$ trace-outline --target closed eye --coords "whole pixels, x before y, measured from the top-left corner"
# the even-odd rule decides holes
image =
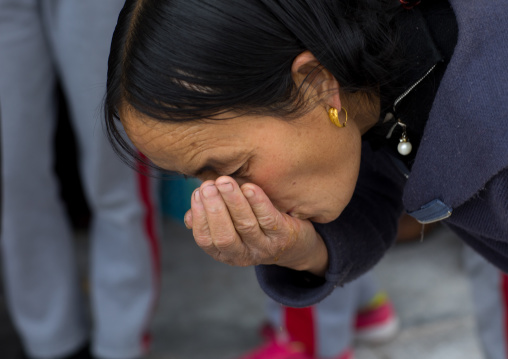
[[[229,176],[234,178],[238,178],[243,177],[246,175],[248,166],[247,162],[246,162],[239,168],[234,172],[228,175]]]

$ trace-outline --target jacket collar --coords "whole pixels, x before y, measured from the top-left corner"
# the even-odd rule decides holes
[[[508,56],[508,48],[505,37],[508,30],[508,8],[485,0],[480,7],[476,2],[468,2],[460,0],[450,0],[456,17],[459,31],[457,44],[437,92],[415,161],[404,191],[403,201],[407,210],[411,212],[420,209],[429,203],[438,200],[452,208],[459,206],[479,192],[493,176],[508,166],[508,100],[508,72],[505,65],[505,60]]]

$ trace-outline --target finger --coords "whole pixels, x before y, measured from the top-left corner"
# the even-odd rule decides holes
[[[191,200],[191,210],[193,223],[192,228],[194,238],[196,243],[207,253],[212,256],[216,254],[217,250],[213,243],[206,216],[206,213],[202,202],[201,195],[198,188],[193,193]]]
[[[241,189],[248,202],[251,207],[253,212],[256,217],[259,224],[264,233],[268,235],[276,232],[280,232],[285,221],[284,219],[284,215],[274,207],[271,201],[261,188],[251,183],[248,183],[243,185]]]
[[[233,256],[243,250],[243,246],[234,226],[228,209],[219,192],[217,187],[213,181],[206,181],[201,185],[200,190],[202,201],[205,211],[209,230],[212,238],[213,243],[218,250],[228,252],[223,255],[229,255]]]
[[[261,229],[266,237],[270,240],[270,251],[273,255],[268,264],[277,263],[280,257],[286,253],[288,249],[293,247],[297,241],[298,233],[296,220],[276,209],[268,197],[261,188],[251,183],[243,184],[241,188],[253,211],[256,216]]]
[[[187,229],[192,229],[193,223],[192,212],[191,208],[190,210],[188,210],[184,216],[184,223]]]
[[[243,241],[256,238],[264,234],[259,226],[258,220],[253,212],[251,207],[236,181],[230,177],[224,176],[217,179],[215,183],[228,209],[235,228]]]

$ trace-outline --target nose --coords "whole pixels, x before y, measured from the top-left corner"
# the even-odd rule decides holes
[[[237,178],[233,177],[233,179],[237,182],[240,187],[244,184],[247,183],[248,183],[250,182],[246,180],[241,178]]]
[[[227,181],[232,181],[236,182],[240,188],[244,183],[248,183],[248,181],[244,179],[240,178],[237,178],[233,176],[216,176],[212,178],[209,178],[214,181],[215,181],[219,178],[221,178]]]
[[[214,181],[219,177],[216,175],[209,174],[206,174],[196,177],[203,182],[210,181]]]

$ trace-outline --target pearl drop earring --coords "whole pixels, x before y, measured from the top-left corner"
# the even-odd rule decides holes
[[[403,124],[403,132],[401,137],[399,141],[400,141],[397,147],[398,152],[402,155],[405,156],[411,153],[412,149],[412,144],[409,142],[406,131],[405,124],[400,123],[402,127]]]
[[[409,138],[407,137],[406,126],[399,118],[396,123],[392,126],[387,136],[386,137],[387,139],[391,138],[391,136],[396,126],[401,126],[403,131],[399,140],[399,143],[397,147],[398,152],[402,155],[405,156],[410,154],[412,150],[412,145],[409,141]]]

